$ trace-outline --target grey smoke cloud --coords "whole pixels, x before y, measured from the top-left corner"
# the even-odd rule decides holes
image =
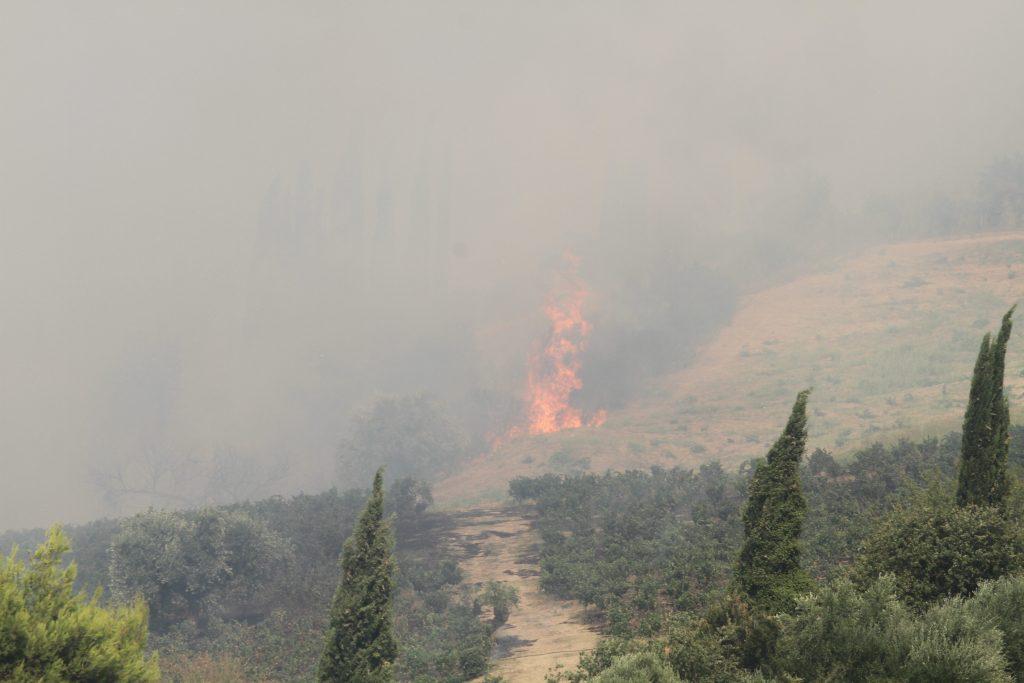
[[[973,192],[987,162],[1024,149],[1024,48],[1021,3],[593,2],[35,2],[12,0],[0,7],[0,448],[0,528],[82,519],[107,511],[88,474],[92,468],[147,452],[231,453],[288,464],[287,490],[323,485],[348,415],[376,395],[394,391],[478,387],[508,390],[525,370],[524,358],[539,330],[545,278],[567,247],[581,253],[605,303],[628,290],[645,258],[665,252],[722,270],[750,257],[749,244],[767,239],[843,241],[874,201],[896,197],[911,203]]]

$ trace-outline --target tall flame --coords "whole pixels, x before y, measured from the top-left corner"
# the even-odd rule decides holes
[[[550,295],[544,311],[550,323],[550,333],[545,346],[531,356],[527,381],[528,423],[526,430],[529,434],[541,434],[581,427],[584,423],[581,411],[570,404],[571,395],[583,386],[578,374],[581,367],[581,354],[585,349],[591,327],[582,314],[588,292],[578,273],[578,258],[566,253],[567,268],[558,287]],[[587,424],[598,425],[605,421],[602,410]]]

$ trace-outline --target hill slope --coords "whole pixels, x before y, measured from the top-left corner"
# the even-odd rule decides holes
[[[742,303],[732,321],[709,342],[685,370],[651,381],[638,399],[625,409],[610,414],[604,426],[515,439],[476,459],[467,469],[436,486],[438,500],[460,503],[503,496],[507,481],[518,474],[676,465],[693,466],[716,458],[728,467],[763,454],[783,423],[797,390],[812,385],[810,444],[840,452],[868,442],[957,429],[964,409],[973,362],[983,332],[995,328],[1002,313],[1024,293],[1024,232],[892,245],[876,249],[817,272],[749,296]],[[1019,333],[1012,339],[1007,360],[1007,385],[1012,407],[1024,397],[1024,335]]]

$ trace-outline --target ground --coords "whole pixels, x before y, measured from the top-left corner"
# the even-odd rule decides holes
[[[458,521],[453,541],[465,576],[464,584],[477,588],[491,580],[507,582],[518,589],[521,603],[513,609],[509,621],[494,633],[495,646],[492,656],[491,675],[498,675],[511,683],[542,682],[547,672],[555,666],[575,667],[580,652],[596,647],[598,639],[596,628],[588,624],[583,608],[577,602],[554,599],[540,591],[537,553],[539,542],[528,513],[520,510],[492,507],[463,512],[456,515]]]
[[[974,359],[983,332],[996,329],[1001,315],[1024,294],[1024,232],[888,245],[839,262],[819,266],[815,272],[745,297],[730,323],[711,339],[684,370],[652,380],[625,409],[611,412],[605,425],[509,440],[434,487],[440,504],[463,505],[503,499],[510,478],[547,472],[599,471],[656,465],[693,467],[714,458],[731,467],[764,453],[784,422],[797,391],[811,386],[810,446],[828,448],[839,455],[867,443],[956,430],[964,409]],[[1007,382],[1012,410],[1024,400],[1024,333],[1012,338],[1007,360]]]

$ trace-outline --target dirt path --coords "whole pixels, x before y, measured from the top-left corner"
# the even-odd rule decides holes
[[[459,514],[455,540],[466,584],[477,587],[490,580],[504,581],[516,587],[520,595],[520,605],[512,611],[509,622],[496,631],[491,674],[500,676],[511,683],[543,682],[548,670],[559,664],[567,668],[575,667],[581,651],[593,648],[597,643],[599,635],[584,623],[583,609],[577,602],[555,599],[540,592],[537,550],[539,539],[531,526],[531,520],[513,511],[497,508],[475,510]]]

